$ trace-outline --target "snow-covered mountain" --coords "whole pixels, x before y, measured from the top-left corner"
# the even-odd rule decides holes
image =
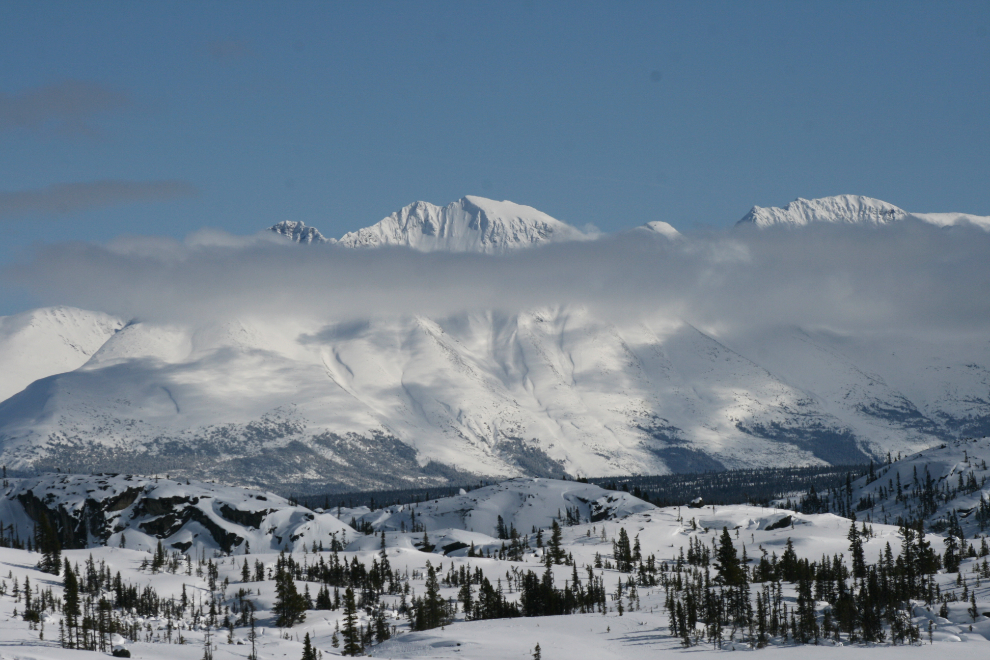
[[[663,318],[612,324],[581,309],[555,308],[515,314],[473,313],[442,319],[403,317],[342,324],[285,319],[232,323],[197,329],[134,323],[112,336],[81,369],[42,379],[0,404],[3,461],[12,468],[44,467],[175,474],[297,490],[402,487],[493,477],[656,473],[781,464],[851,463],[894,451],[909,452],[990,427],[990,346],[885,337],[883,352],[869,342],[791,329],[729,344],[682,322]]]
[[[121,320],[106,314],[65,307],[37,309],[10,316],[0,317],[0,401],[8,398],[37,380],[54,374],[72,371],[83,365],[111,336],[126,324]]]
[[[908,213],[893,205],[876,199],[855,195],[840,195],[810,200],[799,198],[782,208],[754,206],[736,225],[752,225],[762,228],[774,226],[802,226],[818,222],[856,224],[881,225],[902,220],[908,217]]]
[[[13,469],[64,469],[182,475],[298,492],[420,486],[495,477],[665,473],[780,464],[853,463],[895,452],[911,453],[956,438],[990,433],[990,343],[985,336],[929,337],[902,328],[861,336],[797,327],[763,327],[754,332],[706,332],[662,311],[607,318],[575,303],[521,310],[459,312],[440,317],[382,313],[344,322],[331,314],[167,323],[131,322],[100,314],[59,308],[0,319],[0,460]],[[421,250],[472,250],[491,254],[557,240],[586,240],[585,234],[527,207],[469,197],[442,208],[420,202],[338,242],[348,246],[405,245]],[[754,209],[752,223],[792,211],[805,221],[858,222],[907,217],[895,207],[863,197],[794,202],[785,209]],[[282,235],[321,242],[317,229],[282,222]],[[688,242],[666,223],[657,221],[633,230]]]
[[[479,252],[489,254],[498,254],[515,249],[559,241],[588,240],[588,236],[579,230],[531,207],[504,201],[500,202],[475,196],[467,196],[443,207],[422,201],[411,204],[373,225],[346,234],[339,239],[325,239],[319,231],[300,222],[283,221],[271,227],[271,231],[300,243],[335,243],[348,247],[361,248],[391,246],[405,246],[421,251]]]
[[[284,220],[278,223],[269,228],[269,231],[298,243],[308,244],[315,243],[323,243],[330,242],[315,227],[307,227],[304,222]]]
[[[919,221],[941,227],[964,226],[968,225],[990,231],[990,216],[979,216],[961,213],[909,213],[887,202],[858,195],[840,195],[810,200],[799,198],[783,207],[765,207],[755,206],[738,222],[737,226],[754,226],[760,228],[779,226],[799,227],[815,223],[828,223],[882,226],[912,218]]]

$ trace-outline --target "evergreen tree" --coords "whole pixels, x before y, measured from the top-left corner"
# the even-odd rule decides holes
[[[42,554],[42,559],[38,565],[39,570],[54,575],[58,575],[62,567],[61,554],[61,546],[57,532],[43,511],[39,516],[38,524],[35,529],[35,545]]]
[[[63,602],[63,612],[67,633],[66,638],[68,648],[78,648],[78,618],[81,613],[80,607],[79,586],[78,580],[67,559],[64,561],[63,580],[64,587]]]
[[[439,627],[449,622],[446,603],[440,595],[440,588],[435,569],[430,562],[426,562],[427,572],[425,590],[425,595],[415,603],[412,622],[412,629],[417,630],[426,630]]]
[[[309,633],[307,632],[304,637],[303,646],[303,650],[301,660],[317,660],[317,656],[316,651],[312,645]]]
[[[273,612],[276,616],[276,625],[280,627],[290,627],[305,620],[306,602],[304,596],[298,593],[291,571],[284,565],[284,557],[280,557],[278,564],[275,578],[276,600],[273,606]]]
[[[343,602],[344,626],[341,632],[344,644],[341,654],[347,656],[356,656],[361,654],[364,650],[360,628],[357,623],[357,609],[354,592],[352,588],[348,587],[345,592]]]
[[[866,566],[862,540],[856,527],[855,520],[850,524],[850,529],[847,537],[850,542],[849,550],[852,561],[853,571],[853,576],[860,579],[866,577]]]
[[[548,546],[549,556],[553,563],[558,564],[562,563],[565,556],[562,546],[562,532],[557,520],[552,520],[551,537]]]
[[[616,561],[616,569],[623,572],[628,572],[632,571],[632,562],[633,554],[631,549],[628,535],[624,527],[620,528],[617,541],[613,544],[613,554]]]
[[[501,515],[498,515],[497,520],[496,533],[496,537],[501,540],[507,540],[509,536],[508,530]]]
[[[723,527],[719,545],[716,555],[717,582],[727,586],[738,586],[746,579],[727,527]]]

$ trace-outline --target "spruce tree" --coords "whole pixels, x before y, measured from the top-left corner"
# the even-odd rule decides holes
[[[557,520],[552,520],[551,537],[548,546],[550,557],[554,564],[561,564],[565,555],[562,546],[562,532]]]
[[[307,632],[304,637],[303,646],[303,650],[301,660],[317,660],[317,656],[316,651],[312,645],[309,633]]]
[[[80,609],[79,586],[77,578],[69,563],[68,559],[64,559],[63,580],[64,587],[63,602],[63,612],[67,633],[66,637],[68,648],[76,648],[78,639],[78,618],[81,613]]]
[[[717,581],[726,586],[738,586],[746,579],[727,527],[723,527],[719,545],[716,554]]]
[[[348,587],[345,592],[343,605],[344,621],[344,626],[341,632],[344,643],[341,654],[347,656],[356,656],[363,653],[363,645],[361,639],[361,632],[357,622],[357,609],[354,592],[352,588]]]
[[[276,625],[280,627],[290,627],[305,620],[306,604],[304,596],[299,594],[291,572],[280,559],[275,578],[276,600],[273,606],[273,611],[276,615]]]
[[[847,537],[850,542],[849,550],[852,560],[853,572],[853,576],[857,578],[862,578],[866,577],[866,566],[862,540],[854,522],[852,522]]]

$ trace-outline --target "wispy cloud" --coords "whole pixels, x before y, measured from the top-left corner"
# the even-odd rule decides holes
[[[35,131],[50,130],[72,134],[99,135],[101,131],[90,122],[95,115],[120,109],[131,105],[131,99],[127,93],[94,82],[71,80],[65,80],[58,83],[27,89],[15,94],[0,93],[0,131],[18,129]]]
[[[228,64],[247,56],[252,52],[247,41],[237,39],[223,39],[210,42],[207,46],[210,56],[217,61],[226,64]]]
[[[61,183],[38,189],[4,192],[0,192],[0,220],[16,217],[66,215],[92,209],[130,203],[165,201],[198,195],[196,187],[186,181],[172,180],[148,181],[100,180],[91,182]]]

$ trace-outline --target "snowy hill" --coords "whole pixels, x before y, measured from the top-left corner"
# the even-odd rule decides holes
[[[671,240],[683,237],[673,226],[668,223],[661,221],[652,221],[634,229],[633,231],[645,231],[650,232]]]
[[[371,632],[362,644],[368,656],[403,658],[529,658],[538,644],[546,657],[654,658],[715,656],[725,650],[744,650],[788,659],[815,653],[840,658],[985,658],[990,629],[990,590],[982,557],[965,557],[954,571],[932,568],[908,579],[929,581],[937,597],[896,599],[875,641],[865,642],[842,628],[830,628],[852,593],[857,625],[870,591],[854,577],[848,518],[743,505],[661,510],[626,498],[608,518],[562,525],[556,562],[542,515],[557,506],[581,505],[601,492],[580,483],[519,480],[414,507],[425,526],[456,520],[463,505],[471,515],[500,515],[522,535],[512,541],[452,528],[428,536],[438,547],[422,550],[411,532],[361,536],[337,523],[325,530],[354,538],[344,549],[327,547],[326,532],[287,544],[250,540],[250,555],[241,544],[231,554],[209,543],[165,547],[183,553],[158,566],[153,563],[156,536],[143,537],[135,527],[176,525],[187,516],[184,531],[204,535],[199,517],[238,534],[254,532],[249,519],[271,508],[320,520],[326,515],[290,507],[272,494],[200,484],[105,476],[49,475],[11,485],[18,494],[32,493],[78,522],[77,511],[92,510],[99,525],[127,525],[127,547],[99,543],[60,552],[85,587],[81,599],[87,606],[94,593],[103,603],[100,612],[120,634],[92,634],[92,650],[65,649],[73,640],[71,623],[94,628],[95,618],[69,617],[65,576],[40,572],[41,553],[0,546],[0,638],[16,657],[47,659],[97,657],[101,643],[147,659],[201,658],[208,643],[215,658],[274,660],[301,656],[306,642],[327,658],[339,655],[349,616]],[[689,643],[674,631],[676,601],[692,587],[729,603],[716,560],[726,536],[734,559],[746,558],[746,589],[739,592],[753,611],[741,623],[722,620],[714,642],[706,639],[712,628],[700,605]],[[900,528],[876,522],[860,524],[863,559],[873,571],[888,550],[896,559],[897,579],[910,549]],[[415,630],[416,613],[429,589],[451,609],[433,628]],[[592,588],[600,593],[595,601],[558,612],[538,607],[547,601],[533,598],[535,590],[584,598]],[[802,611],[819,629],[801,645],[782,613]],[[302,596],[302,616],[287,623],[278,621],[289,592]],[[813,572],[811,598],[788,572],[798,559]],[[940,558],[947,548],[944,537],[928,533],[923,539]],[[494,596],[519,610],[493,614],[483,609]],[[342,603],[349,588],[361,595],[361,606],[349,614]],[[893,638],[901,622],[915,631],[916,642]],[[4,517],[20,499],[0,499]],[[323,538],[324,550],[313,551],[312,542]],[[829,577],[822,568],[843,567]],[[274,534],[293,533],[284,524]]]
[[[167,548],[199,555],[200,550],[243,551],[248,545],[254,551],[309,548],[314,542],[328,547],[335,537],[340,543],[358,536],[354,530],[328,513],[316,513],[270,493],[210,483],[118,475],[85,475],[49,474],[38,477],[11,480],[0,496],[0,519],[12,527],[9,534],[25,540],[32,536],[43,515],[56,527],[64,548],[81,548],[109,546],[153,551],[160,539]]]
[[[979,216],[970,214],[956,213],[911,213],[912,217],[937,226],[942,227],[972,226],[981,228],[986,231],[990,231],[990,216]]]
[[[954,525],[969,539],[990,531],[990,486],[986,483],[990,474],[990,437],[952,441],[876,467],[874,473],[852,483],[851,501],[858,517],[884,522],[894,523],[901,519],[911,521],[923,518],[927,528],[944,532]],[[841,506],[840,498],[832,497],[828,507],[834,510]]]
[[[654,506],[621,491],[609,491],[594,485],[576,482],[547,479],[514,479],[456,496],[438,499],[412,505],[396,505],[363,514],[356,518],[359,523],[368,523],[376,531],[413,530],[414,523],[428,531],[447,529],[475,531],[496,537],[498,520],[500,516],[506,529],[513,527],[527,534],[532,528],[542,529],[549,528],[554,519],[563,520],[570,514],[573,519],[588,522],[617,519],[637,513],[655,510]],[[350,521],[349,512],[341,518]]]
[[[106,314],[65,307],[54,307],[37,309],[11,316],[0,317],[0,401],[8,398],[37,380],[55,374],[71,371],[81,366],[116,332],[124,326],[123,321]]]

